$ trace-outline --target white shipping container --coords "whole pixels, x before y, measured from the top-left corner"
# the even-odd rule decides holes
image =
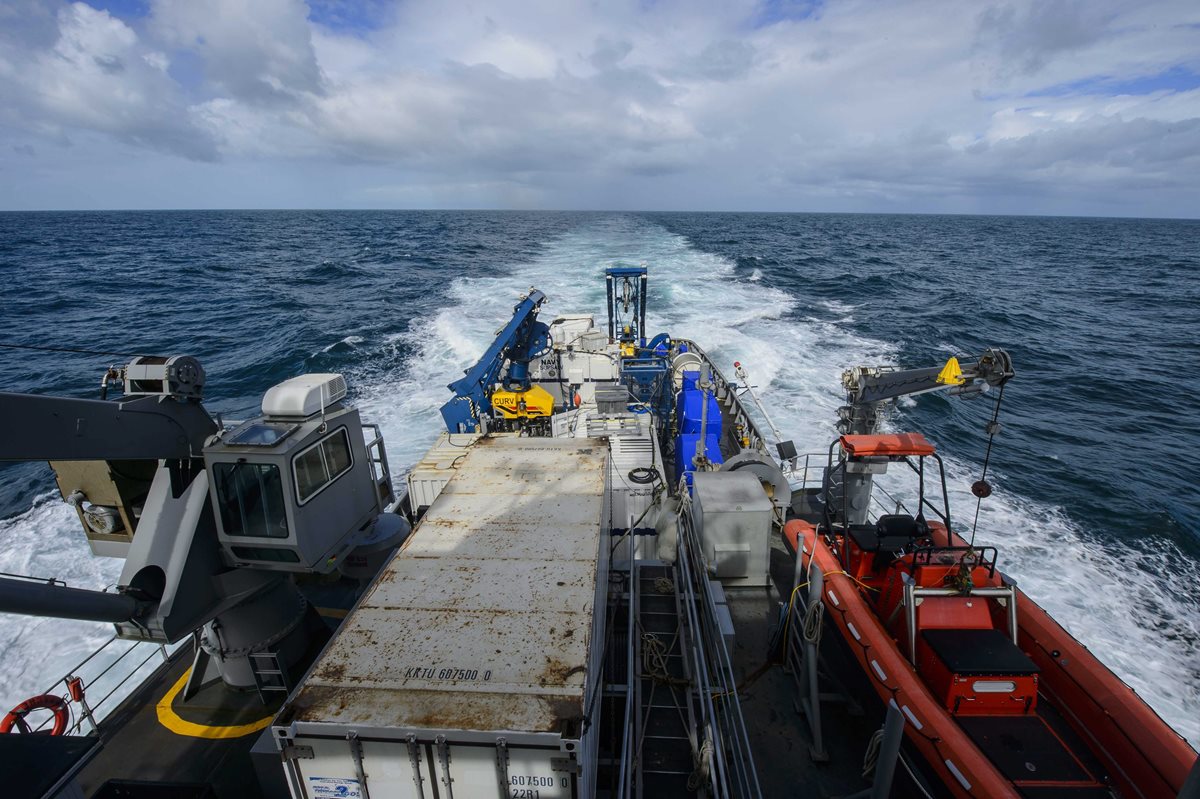
[[[431,506],[453,475],[456,467],[461,461],[465,453],[465,448],[479,438],[478,433],[452,434],[444,431],[419,462],[412,467],[406,477],[410,506],[414,511]]]
[[[504,797],[508,799],[570,799],[593,796],[599,701],[592,702],[602,664],[609,528],[607,501],[608,454],[604,439],[552,439],[496,435],[474,442],[406,544],[379,576],[278,716],[272,733],[284,756],[290,788],[295,799],[334,797]]]
[[[637,483],[631,475],[634,469],[654,468],[665,482],[665,469],[654,433],[648,423],[640,436],[615,436],[610,438],[610,487],[612,494],[612,523],[614,528],[625,529],[632,525],[639,529],[654,529],[658,514],[648,510],[653,503],[656,483]],[[634,535],[623,540],[618,546],[614,557],[620,560],[629,559],[629,543],[633,541],[635,559],[649,559],[657,557],[657,538],[652,535]]]

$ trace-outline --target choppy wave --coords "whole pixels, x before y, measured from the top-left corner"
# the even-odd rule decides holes
[[[739,266],[737,259],[705,251],[652,219],[621,215],[581,218],[552,216],[521,228],[519,245],[501,252],[469,241],[446,244],[465,260],[486,251],[494,260],[478,268],[432,260],[404,273],[390,272],[392,256],[372,254],[417,248],[432,254],[441,231],[432,225],[419,241],[374,221],[369,244],[349,241],[294,268],[303,280],[328,279],[326,305],[304,291],[289,292],[286,318],[269,318],[261,334],[274,336],[269,352],[249,341],[217,340],[236,349],[225,357],[226,395],[250,409],[269,385],[304,368],[344,371],[363,414],[381,424],[397,477],[421,456],[441,428],[439,408],[449,395],[445,387],[476,359],[524,291],[534,284],[550,297],[543,314],[604,312],[603,268],[615,262],[651,265],[650,328],[696,339],[724,369],[741,360],[779,427],[804,452],[824,452],[833,436],[842,370],[852,365],[902,363],[904,341],[863,332],[857,317],[866,313],[859,301],[827,296],[860,277],[851,272],[811,281],[825,296],[806,296],[801,281],[781,281],[779,267]],[[997,490],[980,512],[979,540],[1001,547],[1002,567],[1193,743],[1200,742],[1200,609],[1193,586],[1200,584],[1200,565],[1164,537],[1125,541],[1092,533],[1060,505],[1009,489],[1014,472],[999,458],[993,469]],[[54,496],[39,495],[21,512],[0,521],[0,571],[56,576],[76,586],[102,588],[118,579],[120,561],[91,557],[74,514]],[[3,699],[11,704],[46,687],[112,633],[108,626],[0,615],[0,676]],[[966,489],[978,468],[962,457],[948,457],[953,502],[961,519],[975,501]],[[844,256],[813,252],[797,263],[833,263]],[[392,282],[412,282],[402,300],[392,296]],[[341,217],[351,236],[366,217]],[[497,231],[513,222],[506,217],[485,222]],[[887,279],[873,274],[876,290],[887,292]],[[356,262],[350,271],[339,266],[351,252]],[[362,297],[347,297],[346,279]]]
[[[61,580],[73,587],[102,588],[116,584],[121,570],[121,560],[92,557],[82,533],[78,516],[56,493],[38,496],[27,511],[0,521],[0,572]],[[0,692],[8,706],[53,687],[58,680],[113,635],[112,626],[108,624],[0,614],[0,679],[4,684]]]
[[[697,340],[727,372],[736,359],[744,364],[778,427],[804,452],[823,453],[834,435],[842,370],[854,364],[896,364],[897,346],[852,332],[854,305],[838,301],[817,302],[821,318],[789,315],[802,304],[796,296],[780,289],[737,280],[735,263],[694,248],[685,238],[646,223],[621,217],[574,231],[549,243],[541,257],[513,267],[507,274],[454,280],[447,303],[409,333],[419,354],[396,376],[365,374],[360,404],[372,417],[381,418],[390,446],[400,451],[399,464],[410,464],[422,454],[440,427],[437,410],[448,396],[444,386],[475,360],[524,290],[534,284],[550,297],[543,313],[604,312],[603,268],[618,261],[651,264],[650,328]],[[1200,741],[1200,618],[1192,586],[1200,584],[1200,566],[1166,541],[1150,541],[1130,549],[1085,533],[1060,508],[1005,491],[1003,470],[992,471],[999,489],[981,508],[977,540],[1000,547],[1003,569],[1017,578],[1025,590],[1146,699],[1177,730],[1194,743]],[[967,490],[978,468],[947,458],[952,507],[974,513],[974,496]]]

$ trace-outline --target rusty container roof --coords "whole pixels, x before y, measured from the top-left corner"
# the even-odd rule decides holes
[[[291,703],[292,721],[385,728],[556,733],[583,717],[604,508],[607,453],[605,441],[498,436],[482,439],[468,447],[457,471],[409,538],[341,628]]]

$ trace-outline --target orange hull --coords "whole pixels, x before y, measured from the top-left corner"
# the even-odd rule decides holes
[[[1020,594],[1018,605],[1018,645],[1040,669],[1038,693],[1066,719],[1109,775],[1109,785],[1126,797],[1175,799],[1197,756],[1194,750],[1147,706],[1136,694],[1029,598]],[[784,536],[806,566],[815,545],[815,564],[825,576],[822,599],[827,612],[883,702],[894,699],[906,718],[907,738],[955,797],[1020,797],[1019,788],[1055,789],[1059,782],[1008,779],[977,746],[942,701],[933,694],[884,625],[855,582],[809,523],[793,520],[784,527]]]

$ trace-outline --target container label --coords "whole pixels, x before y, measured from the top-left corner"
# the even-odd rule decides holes
[[[319,777],[313,776],[309,778],[310,796],[314,799],[362,799],[362,792],[357,779],[334,777]]]
[[[404,679],[410,679],[456,681],[476,681],[480,680],[489,681],[492,675],[492,670],[485,670],[481,672],[477,669],[446,668],[419,666],[407,667],[404,673]]]

